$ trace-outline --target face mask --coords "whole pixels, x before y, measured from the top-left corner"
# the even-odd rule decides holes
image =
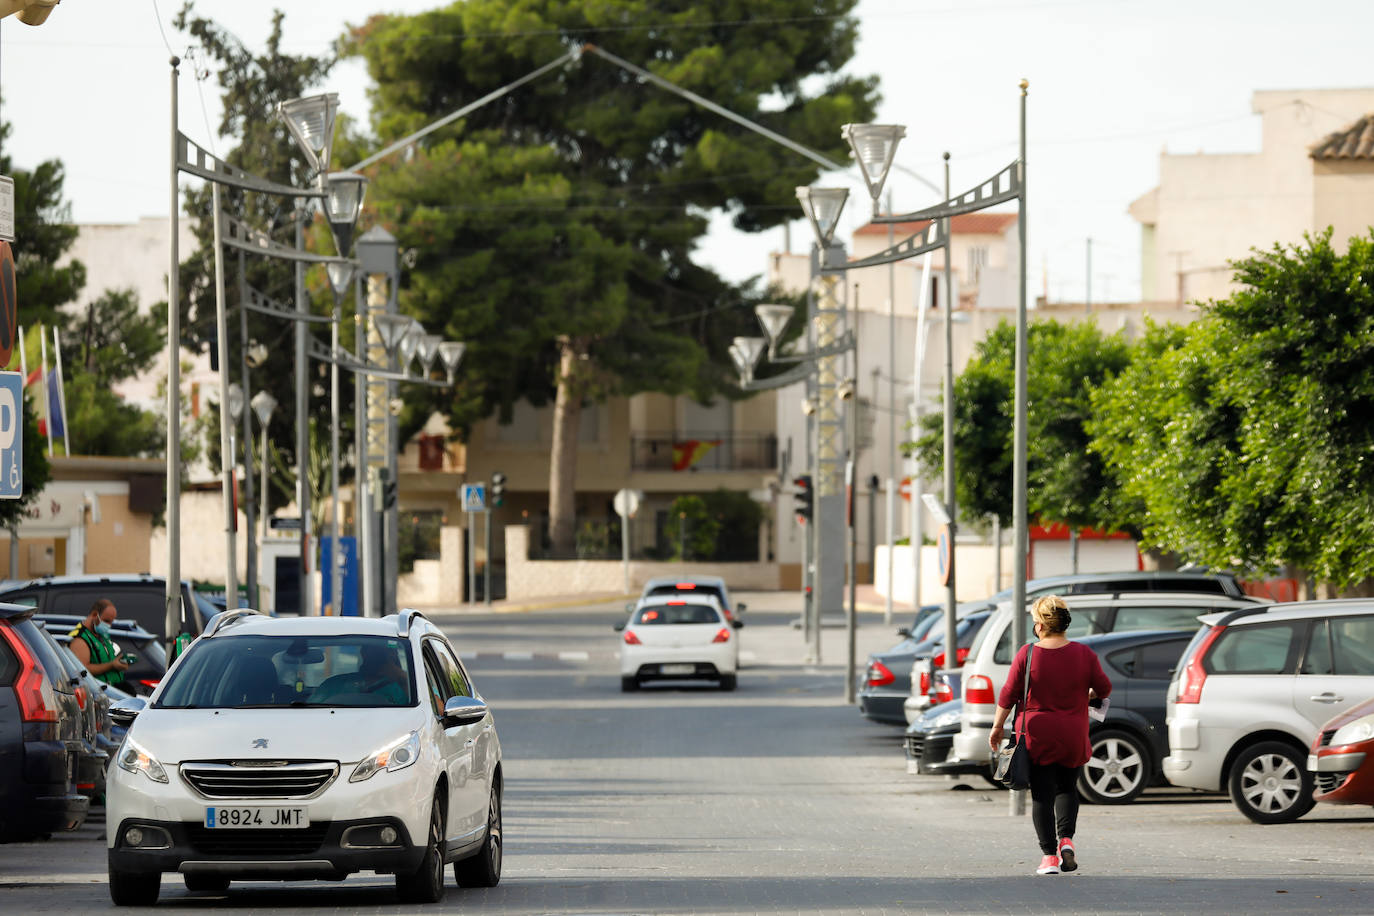
[[[99,634],[107,637],[111,634],[112,630],[109,624],[103,621],[99,621],[96,625],[94,629]]]

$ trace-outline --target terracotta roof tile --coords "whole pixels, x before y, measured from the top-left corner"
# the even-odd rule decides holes
[[[1017,214],[1000,212],[979,212],[952,217],[951,233],[955,235],[981,234],[1000,235],[1017,222]],[[911,235],[925,228],[929,221],[918,221],[892,224],[895,235],[899,238]],[[854,235],[887,235],[889,224],[869,223],[856,230]]]
[[[1363,117],[1339,131],[1331,134],[1310,148],[1310,154],[1313,159],[1320,160],[1354,159],[1369,160],[1374,159],[1374,113]]]

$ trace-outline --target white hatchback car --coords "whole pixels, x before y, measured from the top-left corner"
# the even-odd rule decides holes
[[[491,714],[443,633],[416,611],[379,619],[339,617],[273,619],[240,609],[221,614],[175,663],[148,700],[126,700],[111,713],[130,727],[108,776],[106,824],[110,894],[117,905],[151,905],[158,897],[162,872],[180,873],[191,890],[224,891],[232,879],[337,879],[362,870],[395,875],[398,893],[405,902],[435,902],[443,895],[445,863],[452,862],[459,886],[496,886],[502,866],[502,754]]]
[[[678,597],[658,596],[641,599],[632,611],[628,620],[614,625],[621,634],[620,657],[621,684],[623,692],[637,690],[642,682],[652,680],[702,679],[717,680],[721,689],[727,691],[736,689],[739,652],[737,630],[743,627],[742,621],[728,619],[715,597],[689,594]]]

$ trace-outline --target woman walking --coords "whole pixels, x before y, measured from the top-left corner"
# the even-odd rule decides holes
[[[1078,867],[1073,840],[1079,804],[1076,783],[1081,770],[1091,756],[1088,708],[1090,697],[1105,698],[1112,689],[1094,651],[1065,637],[1072,618],[1062,597],[1051,595],[1038,598],[1032,606],[1033,629],[1039,641],[1020,649],[1000,693],[995,720],[989,738],[994,754],[1002,743],[1005,720],[1021,696],[1029,662],[1029,695],[1024,708],[1018,712],[1030,763],[1030,790],[1032,798],[1032,819],[1043,856],[1036,874],[1047,875],[1073,871]]]

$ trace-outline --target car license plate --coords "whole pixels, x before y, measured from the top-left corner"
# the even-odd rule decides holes
[[[683,675],[695,673],[695,664],[663,664],[660,669],[661,674],[666,675]]]
[[[205,827],[215,829],[302,829],[309,827],[308,809],[304,807],[268,807],[221,806],[206,808]]]

